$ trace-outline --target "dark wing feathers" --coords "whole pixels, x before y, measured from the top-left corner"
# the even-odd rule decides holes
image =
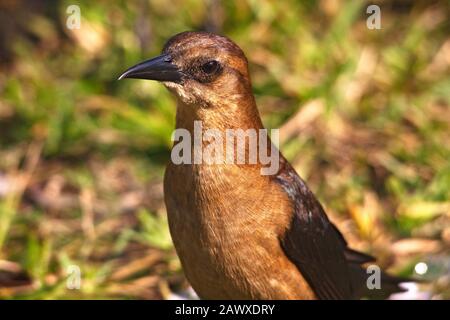
[[[369,290],[366,285],[368,275],[361,264],[375,261],[374,257],[354,250],[348,247],[345,239],[339,230],[329,220],[321,205],[292,167],[280,153],[280,167],[275,179],[288,195],[293,205],[293,213],[291,223],[280,240],[282,248],[291,261],[295,264],[307,281],[319,299],[354,299],[365,297],[380,299],[386,298],[392,293],[405,291],[400,285],[401,282],[417,280],[397,278],[382,272],[381,277],[382,290]]]
[[[347,261],[351,263],[358,264],[362,264],[371,262],[375,262],[376,260],[374,257],[369,255],[352,249],[348,247],[346,247],[344,253],[345,256]]]
[[[280,169],[276,177],[276,181],[281,184],[293,203],[294,212],[291,224],[281,239],[281,244],[287,256],[294,262],[317,295],[319,299],[349,299],[356,298],[354,284],[349,263],[358,264],[373,261],[374,258],[348,248],[345,239],[335,226],[330,222],[322,207],[310,190],[286,160],[281,155],[280,160]]]

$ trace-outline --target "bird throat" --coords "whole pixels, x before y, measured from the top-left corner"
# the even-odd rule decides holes
[[[278,138],[278,129],[270,130],[264,129],[255,105],[242,109],[234,105],[224,106],[220,105],[216,108],[200,108],[181,104],[177,110],[176,128],[172,137],[175,142],[171,154],[171,160],[176,165],[182,164],[207,165],[236,165],[241,169],[246,167],[260,170],[261,175],[273,175],[278,171],[279,159],[279,153],[277,148]],[[269,135],[275,140],[275,144],[270,140]]]

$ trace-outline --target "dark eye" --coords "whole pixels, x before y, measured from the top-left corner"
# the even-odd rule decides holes
[[[202,71],[207,74],[213,74],[217,72],[219,70],[220,66],[219,62],[213,60],[207,62],[201,66]]]

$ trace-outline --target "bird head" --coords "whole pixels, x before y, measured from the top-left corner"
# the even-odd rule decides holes
[[[160,81],[186,105],[201,107],[208,107],[220,105],[225,101],[232,103],[237,100],[241,100],[247,95],[251,94],[251,87],[247,60],[241,49],[233,42],[225,37],[205,32],[183,32],[172,37],[165,45],[161,55],[135,65],[124,72],[118,79],[130,78],[143,79]]]

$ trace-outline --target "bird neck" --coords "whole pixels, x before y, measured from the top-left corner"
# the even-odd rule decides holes
[[[182,146],[189,146],[192,160],[191,164],[200,164],[204,163],[226,165],[221,169],[222,173],[229,172],[236,170],[240,172],[245,168],[259,176],[276,173],[279,162],[279,153],[264,128],[252,95],[251,99],[246,99],[245,104],[221,104],[208,108],[203,108],[180,104],[177,109],[176,129],[187,130],[189,134],[187,145],[183,142]],[[199,166],[206,167],[205,171],[210,171],[216,176],[214,166]],[[225,181],[228,174],[224,174]]]
[[[195,105],[187,105],[180,101],[178,102],[176,118],[176,129],[183,128],[193,133],[195,121],[201,121],[203,130],[214,129],[224,132],[228,129],[234,129],[232,130],[243,129],[241,130],[254,129],[258,130],[264,128],[258,111],[256,105],[253,95],[248,95],[237,101],[220,103],[207,107],[202,107]]]

